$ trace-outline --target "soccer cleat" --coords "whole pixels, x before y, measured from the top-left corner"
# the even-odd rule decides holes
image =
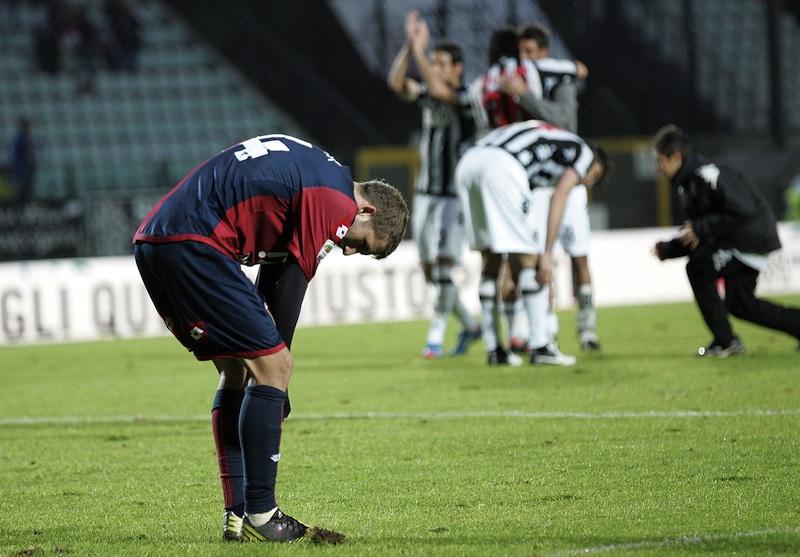
[[[499,346],[493,351],[488,351],[488,363],[490,366],[495,365],[506,365],[514,367],[522,366],[523,361],[519,356]]]
[[[462,330],[459,334],[457,343],[454,349],[450,352],[450,356],[454,356],[466,354],[471,346],[473,344],[481,338],[481,331],[480,327],[474,327],[476,328]]]
[[[743,355],[746,351],[745,347],[738,337],[734,337],[729,344],[724,346],[716,340],[712,341],[708,346],[700,347],[697,352],[697,355],[701,357],[707,357],[726,358],[730,356]]]
[[[422,356],[427,359],[437,359],[442,357],[444,352],[442,344],[426,344],[422,351]]]
[[[595,332],[590,330],[580,331],[579,336],[580,346],[581,350],[588,352],[599,351],[600,349],[600,345],[599,340]]]
[[[236,541],[240,540],[243,521],[243,519],[231,511],[225,511],[223,518],[223,539],[227,541]]]
[[[533,364],[540,364],[566,366],[571,366],[575,364],[578,358],[561,353],[557,345],[550,343],[540,348],[531,350],[530,355],[530,362]]]
[[[529,352],[527,340],[519,337],[511,337],[510,342],[510,350],[515,353],[520,354],[525,354]]]
[[[289,542],[301,538],[306,534],[309,527],[277,509],[269,521],[260,526],[255,526],[251,524],[248,516],[244,516],[241,532],[241,540],[249,542],[262,542],[266,541],[279,542]]]

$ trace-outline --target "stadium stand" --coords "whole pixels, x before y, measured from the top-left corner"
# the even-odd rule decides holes
[[[403,42],[403,23],[406,12],[417,8],[423,17],[431,23],[434,38],[447,37],[457,42],[463,49],[465,61],[465,77],[468,82],[486,70],[488,46],[491,30],[512,24],[520,24],[535,21],[548,23],[547,15],[541,10],[537,2],[499,2],[491,0],[452,0],[448,2],[404,0],[372,3],[372,9],[364,10],[364,0],[332,0],[330,4],[352,37],[361,55],[372,71],[382,75],[387,71],[392,58]],[[570,57],[569,49],[555,32],[551,53],[556,57]]]
[[[750,136],[769,133],[771,111],[767,13],[767,3],[756,0],[711,0],[679,2],[671,0],[623,1],[600,3],[589,0],[578,0],[567,10],[558,0],[539,0],[539,4],[553,19],[555,25],[579,55],[583,54],[591,69],[602,70],[606,92],[589,89],[593,106],[602,107],[583,120],[590,128],[602,128],[605,133],[635,133],[636,129],[656,129],[660,122],[673,121],[691,129],[707,131],[744,132]],[[789,130],[800,130],[800,105],[793,101],[800,93],[800,76],[792,67],[800,55],[800,23],[791,2],[786,2],[777,17],[780,34],[780,57],[783,69],[782,110],[784,125]],[[598,41],[595,33],[587,33],[586,29],[602,29],[613,41]],[[602,120],[603,112],[615,113],[615,121]],[[654,86],[666,79],[673,85],[668,88]],[[677,101],[664,94],[667,89]],[[608,105],[620,111],[608,110]],[[694,91],[686,86],[693,83]]]
[[[36,199],[60,198],[97,192],[121,193],[130,190],[168,187],[190,168],[231,141],[269,131],[301,134],[296,124],[255,89],[240,73],[201,41],[196,40],[187,25],[159,1],[136,2],[143,33],[138,72],[111,72],[98,63],[93,92],[81,92],[76,83],[74,53],[65,52],[64,71],[54,74],[35,70],[33,36],[47,18],[44,3],[0,2],[0,98],[0,136],[5,143],[13,133],[19,115],[26,115],[33,120],[39,156]],[[100,27],[103,21],[99,2],[88,3],[90,17]]]

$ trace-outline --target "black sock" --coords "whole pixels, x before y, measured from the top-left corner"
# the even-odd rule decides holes
[[[245,510],[249,514],[266,512],[277,506],[275,488],[280,449],[281,429],[287,392],[270,386],[262,385],[246,387],[239,422],[239,429],[244,465]]]

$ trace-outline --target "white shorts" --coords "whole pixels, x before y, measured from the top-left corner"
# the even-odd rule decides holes
[[[456,188],[463,207],[466,234],[470,247],[475,250],[488,250],[494,253],[512,253],[533,254],[542,253],[545,238],[535,232],[533,198],[525,168],[510,154],[498,147],[473,147],[466,152],[456,167]]]
[[[585,185],[579,184],[572,188],[567,199],[556,244],[562,248],[571,257],[587,256],[589,251],[590,233],[587,191]],[[533,189],[534,223],[535,234],[546,241],[548,215],[552,195],[554,191],[554,187],[538,187]]]
[[[426,264],[434,264],[439,257],[451,259],[456,263],[460,262],[463,250],[464,236],[464,220],[459,199],[455,197],[434,196],[415,192],[411,219],[412,235],[417,244],[421,263]]]
[[[567,200],[559,236],[560,243],[570,257],[576,257],[587,256],[589,252],[591,231],[588,207],[588,193],[585,185],[579,184],[572,188]]]

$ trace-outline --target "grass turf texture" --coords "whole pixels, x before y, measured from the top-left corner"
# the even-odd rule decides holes
[[[220,540],[221,500],[208,418],[217,376],[211,364],[195,362],[172,338],[0,349],[0,555],[360,555],[503,555],[514,556],[587,554],[636,555],[798,555],[800,547],[800,355],[790,337],[736,322],[751,355],[741,359],[711,360],[692,358],[692,352],[709,338],[693,306],[684,304],[600,310],[602,353],[582,356],[575,368],[487,368],[480,343],[465,357],[426,361],[419,356],[427,325],[423,322],[303,329],[295,337],[296,366],[291,389],[294,414],[285,424],[278,489],[282,509],[307,523],[331,528],[348,535],[341,546],[225,544]],[[561,314],[562,349],[575,354],[574,313]],[[94,421],[30,424],[18,423],[21,417],[87,417]]]

